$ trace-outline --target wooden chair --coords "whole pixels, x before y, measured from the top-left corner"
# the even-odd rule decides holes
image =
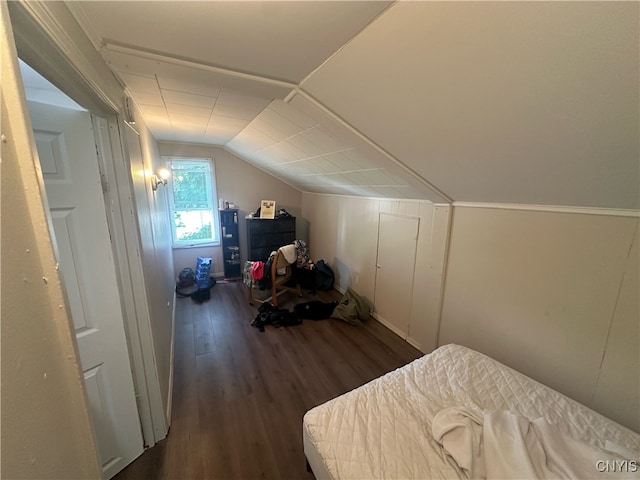
[[[271,266],[271,296],[263,300],[253,298],[253,287],[248,287],[249,304],[256,302],[261,304],[269,301],[272,305],[277,307],[278,296],[286,292],[291,292],[295,293],[302,298],[302,290],[298,283],[293,287],[286,284],[293,278],[295,265],[288,263],[280,249],[278,248]],[[278,275],[278,270],[286,272],[282,275]]]

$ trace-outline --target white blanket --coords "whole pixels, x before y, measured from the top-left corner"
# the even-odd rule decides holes
[[[432,427],[433,436],[464,472],[468,478],[513,479],[593,478],[596,472],[598,478],[640,478],[640,458],[635,457],[629,458],[619,454],[625,450],[615,445],[608,445],[607,450],[576,440],[541,417],[530,422],[526,417],[504,410],[488,410],[481,414],[479,408],[449,407],[438,412],[433,418]]]
[[[507,411],[532,419],[543,418],[572,437],[593,446],[612,451],[611,442],[633,452],[624,458],[638,459],[640,450],[640,434],[629,430],[559,393],[517,372],[482,354],[458,345],[445,345],[405,366],[312,409],[305,414],[303,425],[303,437],[305,453],[317,479],[365,480],[378,479],[463,479],[469,477],[451,457],[443,453],[443,448],[432,436],[432,422],[438,412],[451,406],[463,406],[477,413],[484,424],[484,411]],[[602,478],[600,470],[613,470],[613,465],[589,464],[587,479]],[[631,465],[618,465],[618,470],[633,469]]]

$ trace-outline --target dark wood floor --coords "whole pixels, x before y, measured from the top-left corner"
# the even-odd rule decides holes
[[[419,352],[372,318],[364,327],[353,326],[338,320],[305,320],[299,326],[276,328],[268,325],[264,333],[250,325],[258,310],[248,304],[245,285],[238,283],[219,284],[213,288],[211,301],[198,305],[189,298],[177,300],[175,362],[172,423],[168,436],[116,476],[117,480],[146,479],[313,479],[313,475],[306,472],[302,441],[302,417],[308,409],[359,386],[420,356]],[[300,299],[288,293],[281,297],[280,306],[291,309],[296,303],[316,299],[327,301],[340,299],[340,293],[333,291]]]

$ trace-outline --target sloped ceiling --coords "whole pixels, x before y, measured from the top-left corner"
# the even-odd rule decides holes
[[[157,140],[221,145],[249,162],[304,191],[392,198],[640,209],[640,99],[639,4],[635,2],[286,2],[268,1],[128,2],[72,1],[67,5],[132,97]]]

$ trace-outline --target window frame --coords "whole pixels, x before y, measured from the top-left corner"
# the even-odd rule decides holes
[[[217,246],[221,245],[219,222],[219,218],[217,212],[217,193],[216,186],[215,165],[214,158],[178,156],[162,156],[161,160],[170,173],[167,183],[168,213],[170,226],[172,233],[172,245],[174,249],[191,248],[195,248],[209,246]],[[208,164],[209,174],[206,178],[207,200],[207,208],[181,209],[176,209],[174,199],[173,180],[175,172],[172,166],[177,163],[190,164]],[[212,238],[197,240],[180,241],[177,237],[177,231],[175,221],[176,211],[191,211],[202,211],[210,210],[212,219],[211,234]]]

